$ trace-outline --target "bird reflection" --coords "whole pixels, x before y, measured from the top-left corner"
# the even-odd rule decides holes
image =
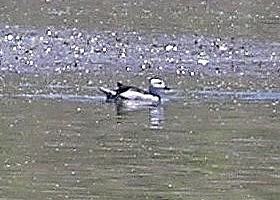
[[[161,104],[155,105],[146,105],[141,102],[131,101],[121,101],[115,103],[116,107],[116,112],[118,116],[125,116],[134,112],[138,113],[137,111],[148,111],[149,123],[149,128],[152,129],[161,129],[163,128],[164,120],[164,108]]]
[[[161,106],[156,106],[158,107],[150,108],[149,107],[149,112],[150,128],[153,129],[161,129],[163,128],[164,118],[164,108]]]

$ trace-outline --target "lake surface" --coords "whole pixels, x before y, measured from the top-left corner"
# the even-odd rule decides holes
[[[69,1],[57,0],[48,0],[42,1],[34,0],[24,1],[10,0],[1,2],[0,15],[0,24],[9,25],[17,25],[27,27],[32,27],[43,28],[51,26],[69,29],[75,27],[79,29],[97,29],[119,31],[135,31],[160,32],[172,34],[176,33],[189,34],[196,33],[200,35],[216,36],[221,37],[238,37],[268,39],[279,40],[280,22],[280,18],[279,14],[280,4],[278,0],[262,0],[258,1],[252,0],[221,1],[215,0],[175,0],[171,1],[167,0],[152,1],[146,0],[94,0],[73,0]]]
[[[11,0],[0,2],[0,199],[120,199],[173,199],[208,200],[226,199],[233,200],[278,200],[280,195],[280,103],[280,42],[280,33],[279,1],[273,0],[260,1],[246,0],[231,1],[203,0],[161,0],[157,1],[137,0],[87,0],[77,1],[47,0],[43,1],[33,0],[23,1]],[[106,103],[104,95],[97,90],[99,86],[115,87],[117,81],[147,89],[148,79],[155,75],[163,77],[172,88],[159,106],[148,106]]]
[[[279,105],[280,93],[259,88],[259,93],[249,92],[244,88],[226,89],[230,84],[239,82],[239,85],[249,80],[226,80],[220,88],[206,86],[211,82],[216,83],[220,82],[219,78],[203,77],[195,79],[171,75],[164,76],[173,90],[165,96],[162,104],[157,107],[121,106],[105,102],[105,97],[96,89],[109,77],[71,75],[49,76],[5,74],[2,79],[0,110],[1,114],[0,194],[7,199],[168,199],[278,199],[280,182]],[[129,75],[116,75],[107,85],[113,87],[115,81],[123,80],[144,88],[148,81],[145,76],[133,76]]]

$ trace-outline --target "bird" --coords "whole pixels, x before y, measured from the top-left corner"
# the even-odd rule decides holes
[[[150,79],[150,84],[147,91],[134,86],[126,85],[123,84],[119,82],[117,82],[117,88],[115,89],[110,89],[103,87],[99,87],[99,90],[105,94],[106,96],[106,101],[109,102],[113,102],[125,100],[141,102],[149,104],[157,104],[161,102],[162,95],[163,95],[166,90],[170,90],[170,89],[161,78],[155,77],[154,77]]]

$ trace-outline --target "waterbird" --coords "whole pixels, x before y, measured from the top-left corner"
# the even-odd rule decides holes
[[[154,77],[150,79],[150,84],[147,91],[134,86],[125,85],[119,82],[117,82],[117,88],[115,89],[110,89],[103,87],[99,87],[99,90],[105,94],[106,96],[107,101],[111,102],[114,101],[123,100],[127,100],[136,102],[142,102],[146,104],[157,104],[161,102],[161,98],[165,91],[170,89],[161,78],[155,77]]]

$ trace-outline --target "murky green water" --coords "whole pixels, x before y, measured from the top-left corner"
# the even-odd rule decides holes
[[[157,107],[136,108],[132,111],[128,108],[116,108],[115,104],[106,103],[96,87],[103,84],[109,76],[83,77],[72,75],[45,77],[30,75],[10,75],[6,74],[3,78],[1,90],[0,107],[1,116],[0,131],[1,138],[0,147],[0,196],[7,199],[170,199],[278,199],[280,182],[279,107],[279,99],[261,100],[247,100],[235,98],[215,98],[199,96],[194,88],[205,86],[210,79],[202,79],[193,80],[185,77],[167,76],[167,81],[176,89],[176,94],[170,95],[170,100]],[[142,87],[148,83],[144,76],[136,77],[127,76],[127,80]],[[107,83],[112,87],[114,81],[126,78],[117,76]]]
[[[256,1],[211,1],[203,0],[175,1],[162,0],[156,1],[96,0],[70,1],[38,0],[18,1],[13,0],[0,2],[0,26],[9,25],[1,31],[0,116],[0,199],[172,199],[215,200],[220,199],[245,200],[278,200],[280,195],[280,148],[279,59],[279,2],[274,0]],[[222,38],[231,38],[233,47],[235,47],[235,38],[243,38],[245,44],[237,45],[234,52],[238,55],[245,50],[238,58],[237,66],[243,72],[225,76],[216,72],[212,77],[197,73],[172,73],[166,74],[162,71],[142,71],[134,74],[128,70],[119,70],[113,61],[102,63],[105,67],[94,68],[90,74],[78,70],[68,71],[43,71],[43,66],[49,63],[50,67],[69,67],[55,62],[61,50],[59,45],[50,47],[43,45],[29,47],[29,42],[22,43],[21,36],[40,39],[49,38],[45,42],[56,41],[48,26],[64,36],[63,30],[73,30],[82,36],[83,30],[90,30],[88,34],[97,30],[123,33],[135,31],[149,35],[150,32],[166,35],[196,35],[215,36],[213,45]],[[148,77],[160,73],[174,89],[159,107],[124,107],[106,103],[104,97],[98,91],[98,85],[114,86],[115,82],[121,80],[125,83],[146,87]],[[206,50],[212,52],[212,44],[204,45],[205,41],[198,37],[189,44],[202,43],[196,48],[211,48]],[[114,37],[108,42],[105,38],[100,47],[114,48],[110,45],[129,45],[110,41],[120,39]],[[8,28],[18,26],[31,34],[23,34]],[[177,45],[175,55],[181,55],[180,59],[193,50],[177,51]],[[127,49],[133,49],[141,39],[140,35]],[[55,55],[49,59],[44,53],[53,49]],[[191,67],[200,67],[202,72],[208,70],[206,66],[199,66],[198,62]],[[164,45],[175,42],[167,39],[158,43]],[[108,48],[104,49],[105,60],[116,54],[106,54]],[[137,66],[143,57],[142,55],[131,64]],[[255,38],[268,43],[261,43],[255,48]],[[146,47],[147,51],[153,53],[153,41],[150,46]],[[33,71],[33,53],[36,58],[42,57],[35,63]],[[218,72],[223,63],[213,66]],[[66,35],[74,41],[78,39],[70,34]],[[195,51],[190,56],[191,60],[196,59]],[[67,38],[58,36],[57,40],[63,39],[68,44]],[[155,66],[159,66],[160,60],[155,59]],[[248,62],[253,54],[252,58],[259,62]],[[70,64],[77,64],[76,60],[69,60]],[[185,45],[190,43],[174,41],[179,44]],[[80,61],[81,67],[85,67],[85,62]],[[12,70],[15,68],[23,68],[26,70]],[[214,58],[221,55],[214,52]],[[30,65],[30,60],[20,59],[32,57]],[[98,34],[99,38],[107,34]],[[86,44],[91,48],[95,44]],[[163,54],[167,58],[173,55]],[[185,63],[188,69],[190,63]]]

